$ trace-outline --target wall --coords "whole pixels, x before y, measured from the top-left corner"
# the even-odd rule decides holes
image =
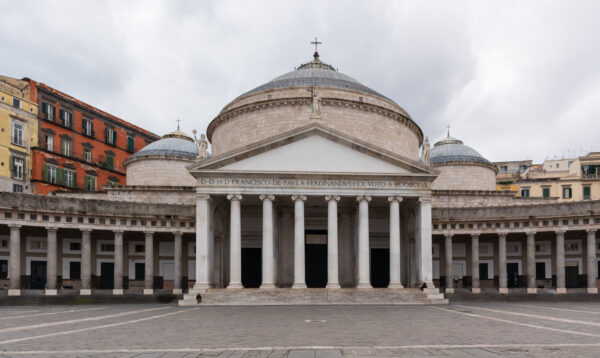
[[[154,159],[149,158],[147,159],[141,159],[130,162],[127,166],[127,181],[129,185],[168,186],[196,186],[196,179],[187,171],[186,166],[190,165],[194,161],[178,159],[171,159],[167,158],[163,159],[158,158]]]
[[[441,165],[433,167],[441,172],[439,176],[432,182],[432,190],[489,190],[491,191],[496,190],[496,173],[492,169],[482,166],[468,164],[462,165]]]

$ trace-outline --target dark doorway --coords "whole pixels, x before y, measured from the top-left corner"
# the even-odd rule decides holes
[[[579,284],[579,281],[578,266],[566,266],[565,269],[565,284],[566,288],[578,288]]]
[[[79,262],[71,261],[69,264],[69,268],[70,278],[71,280],[80,279],[81,277],[81,263]]]
[[[538,280],[542,280],[546,278],[545,266],[546,266],[544,262],[537,262],[536,265],[536,279]]]
[[[327,281],[327,230],[306,230],[305,235],[306,239],[305,252],[305,279],[308,288],[321,288],[326,287]]]
[[[508,279],[507,286],[509,288],[515,288],[519,286],[518,264],[519,263],[507,263],[507,281]]]
[[[45,289],[46,283],[46,277],[47,263],[44,261],[31,261],[31,268],[30,285],[31,289]]]
[[[242,248],[242,283],[245,288],[259,288],[262,281],[262,252],[261,248]]]
[[[135,280],[145,280],[145,263],[135,263]]]
[[[103,262],[99,265],[101,265],[100,270],[100,289],[113,289],[114,283],[114,264],[109,262]]]
[[[486,280],[490,277],[487,276],[489,275],[488,270],[488,263],[480,263],[479,265],[479,269],[480,279],[482,280]]]
[[[6,260],[0,260],[0,279],[7,279],[8,277],[8,261]]]
[[[390,267],[389,262],[390,258],[389,249],[385,248],[381,248],[377,249],[371,249],[370,268],[370,275],[371,285],[376,288],[383,288],[389,286],[390,276]]]

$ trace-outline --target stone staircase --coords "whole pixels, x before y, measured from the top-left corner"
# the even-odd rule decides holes
[[[303,289],[278,288],[274,289],[211,289],[199,291],[191,289],[189,293],[184,295],[184,299],[179,301],[179,306],[214,305],[364,305],[368,304],[379,305],[447,304],[448,300],[435,288],[429,288],[422,291],[416,288],[392,289],[383,288],[365,289],[348,288],[336,289],[315,288]]]

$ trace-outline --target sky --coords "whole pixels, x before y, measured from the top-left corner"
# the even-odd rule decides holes
[[[17,78],[28,77],[51,86],[110,113],[160,135],[175,129],[179,118],[182,130],[190,134],[193,129],[204,132],[209,122],[235,97],[311,60],[314,47],[309,43],[318,35],[320,59],[401,105],[434,143],[446,135],[447,130],[492,161],[531,159],[539,163],[545,159],[577,156],[600,149],[600,1],[377,1],[195,1],[155,0],[133,1],[28,1],[0,0],[0,74]]]

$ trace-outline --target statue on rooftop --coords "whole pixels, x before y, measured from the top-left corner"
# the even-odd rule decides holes
[[[208,143],[205,134],[201,134],[201,138],[197,141],[198,147],[198,158],[202,159],[206,159],[208,156]]]
[[[426,163],[428,164],[430,160],[430,152],[431,150],[430,145],[427,137],[426,136],[423,144],[422,147],[421,162]]]

